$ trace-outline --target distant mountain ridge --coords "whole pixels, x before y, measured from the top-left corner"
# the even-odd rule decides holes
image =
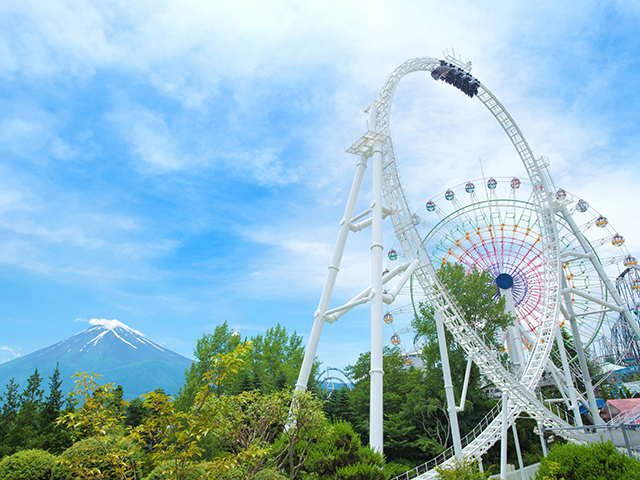
[[[57,361],[64,382],[62,387],[65,392],[73,389],[74,383],[71,377],[75,372],[92,372],[102,374],[101,383],[114,383],[123,387],[125,398],[133,398],[157,388],[163,388],[167,394],[176,394],[184,382],[184,372],[191,364],[191,360],[156,344],[148,339],[140,332],[117,320],[91,319],[89,328],[56,344],[44,348],[22,357],[0,364],[0,388],[1,392],[12,377],[20,384],[20,391],[25,387],[27,378],[37,369],[43,380],[42,387],[48,392],[48,377],[53,373]]]

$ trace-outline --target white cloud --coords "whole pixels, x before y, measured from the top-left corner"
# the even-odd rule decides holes
[[[122,135],[128,142],[134,157],[141,160],[140,167],[142,171],[161,174],[179,170],[185,166],[189,161],[185,154],[181,152],[169,128],[161,115],[143,108],[138,109],[122,110],[108,116],[109,120],[118,128]]]
[[[0,346],[0,363],[3,363],[12,360],[21,356],[21,354],[13,349],[9,347],[5,346]]]
[[[111,330],[118,328],[129,330],[137,334],[137,335],[144,336],[142,333],[115,319],[114,320],[91,318],[93,319],[86,320],[90,325],[95,326],[101,326]]]

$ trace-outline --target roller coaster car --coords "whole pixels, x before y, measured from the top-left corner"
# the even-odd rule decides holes
[[[435,68],[431,73],[431,75],[436,81],[445,76],[453,69],[443,65]]]

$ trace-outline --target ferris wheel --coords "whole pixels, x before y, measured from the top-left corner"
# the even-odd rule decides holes
[[[372,323],[370,443],[374,448],[382,450],[382,345],[383,303],[392,304],[410,279],[413,302],[425,300],[435,308],[439,326],[445,326],[488,381],[502,393],[503,402],[464,440],[457,431],[456,406],[450,379],[444,374],[454,445],[450,455],[479,457],[502,437],[504,465],[506,469],[506,432],[523,412],[545,427],[565,427],[581,424],[579,402],[587,405],[595,422],[600,420],[584,352],[614,330],[612,319],[622,316],[635,336],[640,337],[638,322],[607,270],[622,262],[628,269],[637,263],[624,247],[624,238],[610,227],[607,219],[582,200],[555,186],[548,172],[548,159],[535,157],[516,123],[495,96],[470,73],[471,63],[447,54],[443,60],[426,57],[409,60],[392,72],[376,100],[365,109],[370,116],[364,133],[350,142],[346,150],[360,158],[336,245],[296,388],[305,388],[324,322],[332,323],[355,306],[370,302]],[[444,80],[470,97],[479,99],[505,131],[525,169],[528,178],[490,178],[462,183],[427,201],[417,210],[411,209],[399,177],[398,164],[390,132],[390,108],[396,88],[403,76],[419,71],[428,72],[435,81]],[[486,343],[477,328],[466,321],[456,300],[438,279],[437,270],[446,261],[490,271],[496,277],[496,293],[506,298],[507,308],[517,320],[508,328],[504,340],[512,362],[504,364],[502,354]],[[371,286],[340,307],[328,309],[348,234],[372,226],[372,259]],[[537,389],[544,377],[552,377],[575,419],[560,416],[539,398]],[[370,208],[357,216],[353,213],[368,160],[372,158],[373,198]],[[398,243],[387,253],[390,262],[402,257],[407,261],[389,270],[383,266],[382,220],[390,217]],[[575,387],[575,374],[581,374],[586,387],[586,398]],[[575,352],[567,350],[562,330],[566,325]],[[432,465],[425,467],[418,478],[433,478]],[[640,283],[631,282],[632,293],[640,289]],[[387,287],[392,278],[400,278],[392,289]],[[449,362],[443,349],[443,369]],[[400,332],[393,332],[394,344]]]
[[[447,263],[459,263],[468,269],[475,268],[490,272],[495,279],[500,273],[508,273],[513,279],[513,299],[523,343],[529,348],[539,326],[539,319],[543,300],[542,249],[533,187],[528,180],[515,177],[491,178],[472,180],[452,187],[425,202],[416,212],[420,219],[417,229],[423,236],[423,243],[435,270]],[[616,348],[617,354],[612,355],[600,344],[614,337],[614,327],[620,323],[620,312],[599,308],[598,300],[606,302],[609,295],[606,286],[588,258],[571,255],[581,250],[579,240],[562,216],[557,214],[556,218],[562,261],[562,274],[575,292],[571,294],[571,302],[577,318],[578,328],[584,348],[591,350],[593,360],[612,360],[619,364],[630,346],[620,341]],[[640,305],[640,281],[636,259],[626,249],[624,237],[613,228],[609,221],[586,201],[558,188],[556,198],[578,219],[581,235],[587,239],[610,278],[617,278],[617,287],[628,305]],[[425,297],[418,285],[412,285],[411,296],[415,307]],[[500,295],[496,288],[496,299]]]

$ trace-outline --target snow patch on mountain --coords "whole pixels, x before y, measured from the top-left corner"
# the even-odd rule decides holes
[[[144,337],[144,334],[115,319],[111,320],[105,319],[98,319],[94,318],[89,320],[84,320],[94,327],[84,331],[87,333],[95,332],[98,334],[83,345],[79,352],[91,349],[93,347],[97,346],[101,339],[103,339],[107,334],[111,333],[122,342],[137,350],[139,348],[131,342],[136,340],[144,345],[149,345],[162,352],[166,351]]]
[[[136,335],[145,336],[141,332],[134,329],[116,319],[111,320],[105,319],[98,319],[94,318],[88,320],[88,324],[96,326],[101,326],[109,330],[112,330],[116,328],[122,328],[129,331],[135,333]]]

